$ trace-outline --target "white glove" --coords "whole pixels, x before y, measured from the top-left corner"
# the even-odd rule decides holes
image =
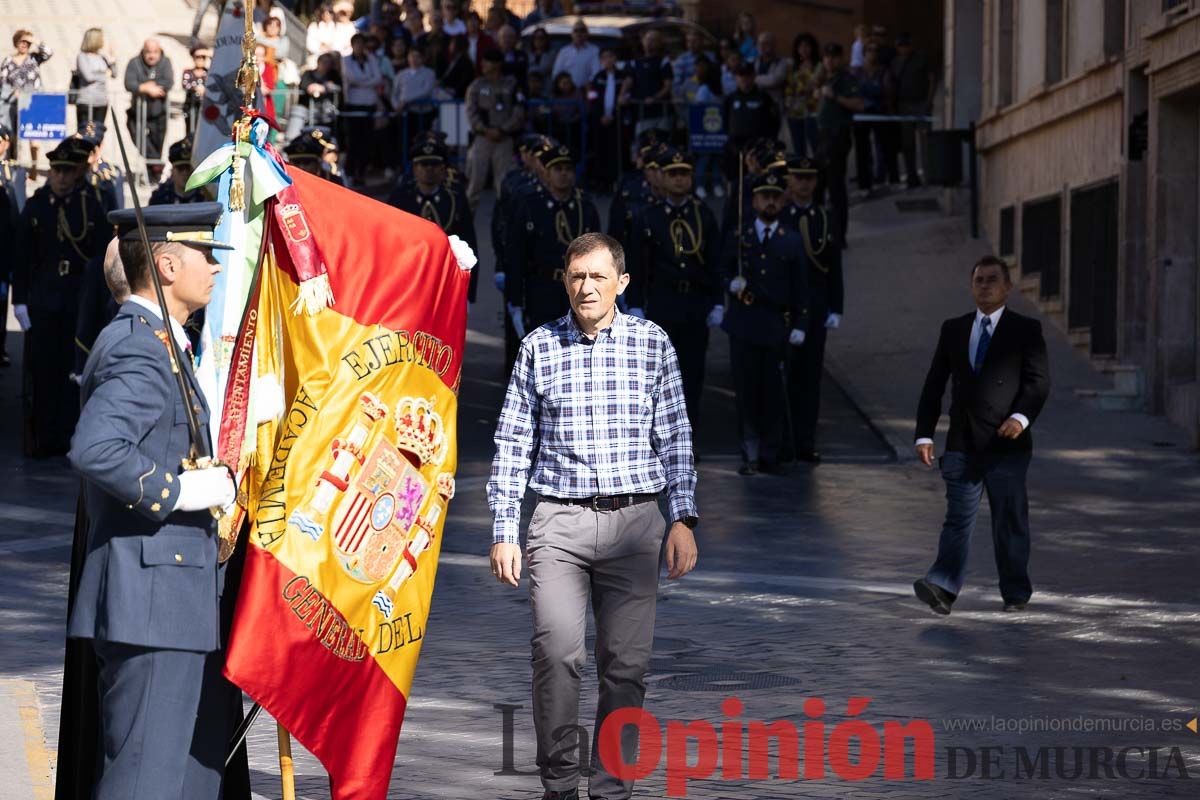
[[[82,386],[82,375],[75,373],[71,373],[67,376],[69,380],[78,386]]]
[[[200,511],[212,508],[225,508],[235,500],[236,490],[228,469],[224,467],[213,467],[209,468],[186,471],[179,475],[179,490],[174,511]]]
[[[645,319],[645,314],[643,309],[639,307],[628,308],[627,315],[635,317],[641,319]]]
[[[506,273],[500,272],[494,275],[494,283],[497,290],[503,292],[505,288],[506,277]]]
[[[831,311],[828,315],[824,324],[825,328],[830,329],[838,329],[840,325],[841,315]]]
[[[27,305],[23,304],[18,304],[13,306],[13,313],[22,331],[25,332],[30,330],[32,326],[28,311]]]
[[[251,382],[251,395],[256,424],[260,425],[280,418],[284,411],[284,401],[282,388],[275,375],[256,376]]]
[[[804,344],[806,337],[806,332],[801,329],[792,329],[789,336],[789,343],[794,346],[800,346]]]
[[[523,312],[523,308],[516,306],[512,302],[505,304],[512,322],[513,327],[519,339],[524,339],[526,333]]]
[[[747,282],[745,278],[741,276],[737,276],[731,280],[729,287],[730,293],[736,295],[746,288]]]
[[[724,312],[724,306],[718,305],[712,308],[707,317],[706,323],[708,327],[716,328],[721,326],[723,322]]]

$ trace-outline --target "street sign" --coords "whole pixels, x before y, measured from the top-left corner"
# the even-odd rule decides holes
[[[723,109],[720,104],[693,104],[688,107],[689,135],[689,145],[692,152],[698,154],[708,154],[719,153],[724,150],[728,138],[725,128]]]
[[[22,96],[18,106],[18,138],[33,141],[55,141],[67,138],[67,104],[68,99],[66,94],[40,93]]]

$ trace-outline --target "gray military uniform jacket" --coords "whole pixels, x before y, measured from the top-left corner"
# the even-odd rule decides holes
[[[133,301],[127,302],[96,340],[82,376],[82,410],[69,455],[72,466],[85,478],[86,506],[89,519],[88,550],[68,628],[68,636],[154,648],[207,652],[219,649],[218,601],[220,588],[215,521],[208,512],[173,512],[180,486],[178,474],[190,448],[187,414],[171,370],[160,319]],[[203,430],[207,432],[208,408],[189,365],[185,363],[192,401]]]

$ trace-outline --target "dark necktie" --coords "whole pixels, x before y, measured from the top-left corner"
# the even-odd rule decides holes
[[[978,375],[981,371],[991,339],[990,330],[991,321],[990,317],[986,316],[981,319],[980,323],[982,328],[981,334],[977,346],[974,361],[974,370]]]

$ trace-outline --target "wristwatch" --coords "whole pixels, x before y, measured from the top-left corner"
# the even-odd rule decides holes
[[[684,525],[693,531],[698,523],[698,516],[690,515],[679,518],[676,522]]]

